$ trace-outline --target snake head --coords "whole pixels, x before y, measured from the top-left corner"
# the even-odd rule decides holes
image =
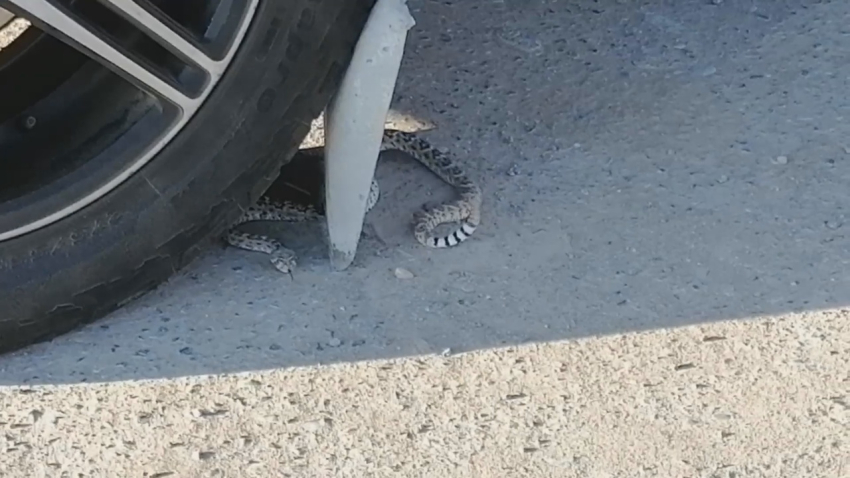
[[[296,263],[295,259],[291,258],[281,257],[272,257],[271,262],[276,269],[292,277],[292,273],[297,264]]]

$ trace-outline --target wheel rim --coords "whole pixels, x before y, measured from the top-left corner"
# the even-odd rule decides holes
[[[6,160],[8,182],[0,193],[0,241],[18,237],[65,218],[100,199],[135,174],[182,130],[203,104],[229,66],[244,37],[259,0],[183,0],[177,2],[150,0],[0,0],[0,27],[9,21],[9,12],[29,20],[37,31],[45,34],[41,55],[47,55],[44,45],[52,45],[55,59],[35,61],[35,47],[8,62],[9,69],[29,65],[72,63],[62,74],[34,76],[60,79],[45,92],[37,89],[36,80],[16,84],[7,105],[15,105],[14,97],[34,96],[21,107],[0,116],[0,177]],[[74,64],[70,48],[75,49],[79,64]],[[52,144],[66,145],[65,153]],[[0,75],[4,71],[0,55]]]

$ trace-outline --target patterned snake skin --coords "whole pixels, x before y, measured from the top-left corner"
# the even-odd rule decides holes
[[[388,129],[384,131],[380,151],[397,150],[410,155],[459,192],[459,199],[416,214],[414,220],[414,237],[422,244],[428,247],[441,248],[458,245],[471,236],[480,223],[480,212],[482,201],[482,191],[449,157],[432,146],[423,139],[411,133]],[[315,208],[291,202],[277,202],[264,195],[257,203],[246,210],[240,218],[225,234],[227,244],[246,250],[266,253],[272,256],[270,260],[276,269],[290,275],[296,266],[296,254],[276,240],[267,236],[245,233],[235,229],[242,224],[255,221],[274,221],[297,222],[319,219],[321,216]],[[459,226],[453,233],[443,236],[435,236],[430,233],[442,223],[460,222]],[[379,190],[377,182],[373,180],[366,206],[367,212],[373,208],[379,198]],[[320,147],[315,154],[321,154]]]

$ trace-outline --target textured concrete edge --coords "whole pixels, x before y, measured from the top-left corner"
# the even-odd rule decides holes
[[[731,319],[701,324],[627,332],[507,346],[458,352],[447,350],[425,354],[418,354],[389,358],[373,359],[349,362],[337,362],[235,372],[199,374],[175,378],[134,379],[126,382],[97,382],[66,384],[32,385],[0,385],[0,400],[8,391],[27,390],[56,390],[130,386],[143,387],[161,384],[194,384],[221,379],[240,380],[260,374],[293,377],[329,373],[339,373],[359,369],[404,364],[413,361],[435,361],[444,362],[477,360],[483,357],[511,355],[518,353],[538,353],[566,349],[572,350],[630,343],[623,354],[639,352],[636,347],[640,342],[658,340],[665,337],[673,337],[673,342],[685,344],[681,337],[700,338],[705,342],[713,342],[720,338],[746,337],[745,333],[758,329],[766,340],[772,335],[800,332],[804,329],[823,330],[834,324],[840,327],[832,330],[840,337],[850,333],[850,309],[839,308],[773,315],[757,315],[744,319]],[[776,349],[776,344],[766,343],[765,348]],[[5,402],[0,401],[0,410]]]
[[[850,464],[843,450],[847,416],[840,377],[847,369],[847,355],[840,353],[850,334],[847,310],[834,310],[478,351],[452,356],[415,357],[179,379],[64,386],[0,387],[0,430],[6,432],[8,451],[0,456],[0,468],[10,476],[36,476],[45,463],[57,463],[67,469],[87,469],[95,477],[145,470],[150,476],[168,470],[180,476],[201,476],[200,472],[217,466],[228,476],[244,476],[241,468],[250,460],[252,476],[278,476],[281,471],[300,476],[501,476],[508,468],[521,476],[630,477],[688,476],[706,478],[812,476],[841,476]],[[130,435],[129,452],[116,456],[115,443]]]

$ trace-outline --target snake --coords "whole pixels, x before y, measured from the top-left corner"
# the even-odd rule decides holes
[[[453,187],[459,198],[430,208],[424,208],[414,214],[413,235],[420,244],[430,248],[443,248],[456,246],[468,239],[478,227],[481,219],[482,189],[462,169],[450,155],[439,150],[417,134],[393,129],[384,129],[381,140],[380,152],[394,150],[407,154],[419,162],[442,180]],[[242,211],[241,215],[223,235],[227,244],[245,250],[268,254],[272,265],[279,271],[291,275],[297,264],[297,254],[277,240],[266,235],[248,233],[237,229],[242,224],[259,221],[301,222],[320,219],[323,215],[314,206],[288,201],[278,201],[264,193],[253,205]],[[366,214],[376,205],[380,197],[380,190],[377,181],[373,179],[366,202]],[[432,231],[439,225],[453,222],[460,223],[450,234],[436,236]],[[323,156],[324,148],[319,147],[309,154]]]

